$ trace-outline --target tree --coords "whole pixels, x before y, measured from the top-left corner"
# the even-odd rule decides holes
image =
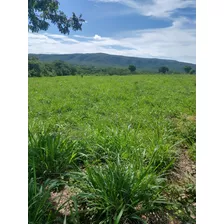
[[[44,76],[48,76],[52,77],[57,76],[56,72],[52,63],[44,62],[46,63],[42,62],[43,66],[42,65],[43,70],[42,68],[42,73]]]
[[[193,69],[191,69],[190,74],[196,74],[196,71]]]
[[[31,77],[41,77],[41,69],[42,71],[41,63],[38,58],[34,57],[29,57],[28,60],[28,76]]]
[[[163,66],[159,68],[159,73],[163,73],[164,74],[169,71],[169,68],[165,66]]]
[[[72,66],[71,65],[65,62],[60,60],[57,60],[53,62],[53,66],[55,71],[56,71],[57,76],[67,76],[72,75],[72,68],[71,70]]]
[[[191,66],[185,66],[184,68],[185,72],[189,74],[192,69]]]
[[[136,71],[136,67],[133,65],[129,65],[128,70],[129,68],[130,72],[132,72]]]
[[[56,0],[28,0],[28,30],[32,31],[33,32],[39,32],[40,30],[44,30],[46,31],[49,27],[50,26],[49,22],[53,23],[53,24],[57,25],[59,31],[64,34],[69,34],[71,29],[75,31],[80,30],[82,30],[82,23],[85,22],[81,14],[78,18],[74,12],[73,12],[71,17],[69,19],[65,14],[65,13],[60,10],[59,9],[59,2]]]

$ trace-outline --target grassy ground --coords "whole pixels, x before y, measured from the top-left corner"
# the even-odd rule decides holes
[[[194,223],[195,184],[194,172],[196,136],[195,131],[196,101],[195,97],[196,85],[196,76],[184,75],[141,75],[137,76],[106,76],[37,78],[29,78],[29,223],[88,223],[182,223],[186,222]],[[58,201],[64,197],[64,205]],[[183,163],[190,168],[185,171]],[[63,197],[65,190],[67,196]]]

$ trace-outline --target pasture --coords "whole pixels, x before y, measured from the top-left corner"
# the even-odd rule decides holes
[[[192,75],[135,75],[131,76],[77,76],[29,78],[29,170],[29,223],[120,223],[195,223],[195,178],[194,170],[196,150],[196,77]]]

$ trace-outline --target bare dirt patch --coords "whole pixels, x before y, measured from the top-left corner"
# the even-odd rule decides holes
[[[179,205],[184,212],[181,216],[185,218],[183,219],[192,220],[189,222],[187,221],[186,223],[192,223],[190,224],[196,223],[196,193],[195,189],[196,183],[196,167],[195,163],[191,160],[188,154],[188,152],[186,148],[184,148],[180,150],[179,157],[176,163],[176,166],[170,178],[170,185],[171,185],[173,189],[172,194],[172,198],[179,203]],[[174,218],[169,224],[181,224],[186,222],[181,221],[180,222],[178,218]]]
[[[196,167],[195,163],[191,160],[188,154],[187,149],[181,149],[180,152],[179,157],[177,161],[175,169],[173,173],[172,180],[175,182],[185,183],[189,183],[190,180],[190,182],[195,184],[196,182]]]

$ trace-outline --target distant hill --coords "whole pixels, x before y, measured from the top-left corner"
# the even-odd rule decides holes
[[[41,61],[48,61],[61,60],[70,63],[74,65],[83,65],[101,67],[111,67],[126,68],[131,64],[135,65],[137,68],[137,70],[148,71],[155,72],[153,71],[158,71],[158,68],[162,66],[166,66],[172,71],[180,72],[184,72],[184,66],[188,65],[192,67],[192,68],[196,70],[196,65],[194,64],[176,61],[174,60],[168,60],[152,58],[145,58],[131,57],[115,55],[111,55],[102,53],[91,53],[87,54],[29,54],[30,56],[34,56],[38,57]]]

